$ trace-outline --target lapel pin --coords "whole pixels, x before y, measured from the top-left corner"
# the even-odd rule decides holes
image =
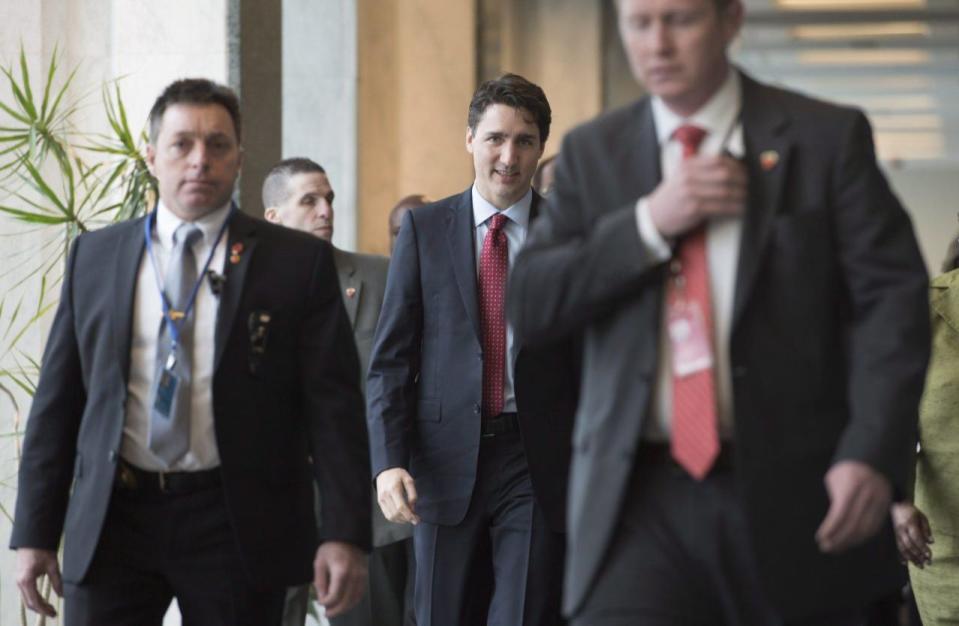
[[[777,151],[773,150],[767,150],[762,152],[759,156],[760,165],[764,171],[769,171],[775,167],[779,160],[779,155]]]
[[[352,299],[354,297],[356,293],[356,289],[352,287],[348,287],[345,291],[347,297]]]
[[[239,263],[241,255],[244,249],[242,242],[238,242],[233,244],[230,251],[230,263],[235,264]]]

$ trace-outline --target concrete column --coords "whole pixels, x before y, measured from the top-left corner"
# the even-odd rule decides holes
[[[262,216],[261,186],[266,173],[282,156],[282,0],[227,0],[227,18],[230,56],[229,67],[229,83],[239,93],[244,121],[243,134],[244,156],[243,168],[239,183],[239,204],[247,214]]]
[[[319,3],[314,0],[283,0],[283,60],[282,113],[283,119],[282,158],[298,156],[311,158],[324,167],[336,195],[334,203],[334,244],[348,250],[356,249],[357,235],[357,5],[355,0]]]

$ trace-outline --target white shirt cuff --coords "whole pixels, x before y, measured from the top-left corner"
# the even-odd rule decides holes
[[[647,199],[645,197],[639,199],[636,205],[637,224],[640,238],[647,249],[656,260],[665,261],[671,258],[672,252],[670,245],[659,232],[653,223],[650,213]]]

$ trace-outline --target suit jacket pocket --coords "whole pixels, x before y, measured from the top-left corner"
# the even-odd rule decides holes
[[[417,412],[417,419],[424,421],[440,422],[442,413],[441,408],[441,402],[438,400],[431,399],[429,400],[420,400]]]
[[[832,217],[828,210],[817,208],[801,210],[794,213],[789,213],[776,216],[773,223],[774,235],[777,248],[784,252],[803,255],[814,252],[820,255],[823,251],[823,246],[831,240]]]

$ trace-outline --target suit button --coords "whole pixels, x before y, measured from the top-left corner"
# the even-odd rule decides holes
[[[480,415],[481,411],[481,405],[477,403],[473,406],[474,414]]]
[[[745,377],[747,372],[747,368],[741,366],[737,366],[733,368],[732,373],[734,378],[741,378]]]
[[[114,450],[110,450],[108,454],[108,458],[111,463],[116,463],[117,459],[117,452]]]

